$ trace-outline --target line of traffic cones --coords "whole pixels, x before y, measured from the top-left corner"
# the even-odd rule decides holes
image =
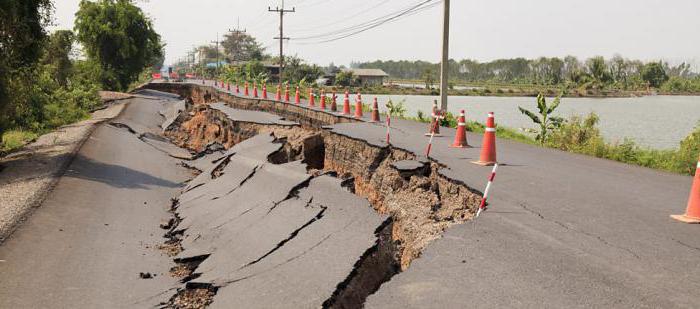
[[[671,215],[671,219],[672,218],[681,222],[695,224],[700,224],[700,157],[699,157],[691,190],[688,201],[688,204],[685,213],[682,215]]]

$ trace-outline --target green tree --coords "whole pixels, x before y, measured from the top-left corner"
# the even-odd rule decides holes
[[[432,89],[432,88],[436,81],[435,74],[431,68],[426,68],[423,72],[422,78],[424,79],[426,89]]]
[[[661,62],[652,62],[644,65],[642,69],[641,75],[642,79],[646,82],[652,87],[657,88],[661,86],[665,82],[669,79],[668,75],[667,75]]]
[[[612,78],[606,64],[604,57],[600,56],[597,56],[592,58],[588,59],[587,64],[588,73],[596,80],[604,84],[610,82]]]
[[[17,109],[22,109],[27,103],[28,96],[18,95],[19,89],[32,83],[32,72],[41,55],[46,34],[44,27],[50,20],[51,12],[53,7],[51,0],[0,0],[0,143],[2,143],[2,135],[6,128],[11,125]]]
[[[300,58],[296,57],[286,57],[285,60],[285,66],[284,77],[288,80],[293,84],[297,83],[303,80],[310,82],[313,82],[317,79],[323,74],[323,70],[316,65],[310,65],[303,62]]]
[[[548,138],[549,133],[560,126],[563,122],[563,118],[554,116],[550,116],[560,104],[561,96],[558,96],[551,105],[547,105],[545,97],[540,93],[537,97],[537,106],[539,111],[539,115],[532,112],[521,107],[518,107],[521,113],[529,117],[532,121],[540,126],[539,132],[536,137],[537,142],[538,140],[543,146]]]
[[[157,63],[159,58],[163,55],[163,46],[160,40],[160,36],[154,31],[151,20],[130,0],[101,0],[94,2],[85,0],[81,0],[79,10],[76,14],[75,29],[78,41],[82,44],[89,59],[99,64],[102,71],[100,78],[104,88],[111,90],[126,90],[130,83],[137,80],[143,70]]]
[[[234,32],[224,36],[224,40],[222,44],[226,55],[230,62],[257,60],[262,60],[264,51],[263,47],[259,44],[255,38],[248,34],[239,32]]]
[[[349,70],[344,70],[346,71],[341,71],[336,74],[335,79],[335,84],[339,86],[350,87],[350,86],[354,86],[356,85],[358,81],[353,72]]]
[[[63,87],[67,86],[68,79],[71,74],[73,64],[70,58],[72,51],[75,38],[73,32],[69,30],[58,30],[51,34],[45,48],[45,52],[42,60],[42,64],[49,66],[48,70],[51,70],[55,80],[59,85]]]

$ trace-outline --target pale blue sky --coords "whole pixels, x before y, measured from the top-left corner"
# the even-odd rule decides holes
[[[598,55],[609,57],[617,53],[626,57],[650,60],[662,58],[673,62],[692,60],[697,70],[700,60],[700,0],[452,0],[452,11],[450,56],[457,59],[468,58],[482,60],[517,57],[562,56],[570,54],[583,58]],[[182,57],[192,46],[215,40],[217,34],[235,28],[238,16],[242,27],[261,41],[269,53],[278,54],[277,43],[272,39],[278,30],[278,15],[267,12],[268,6],[280,6],[280,0],[148,0],[137,2],[154,20],[156,29],[166,43],[167,64]],[[289,54],[295,54],[314,63],[325,65],[329,63],[348,64],[352,61],[402,59],[438,61],[440,52],[441,10],[439,6],[347,39],[325,44],[302,45],[292,40],[285,48]],[[285,35],[294,38],[322,33],[361,23],[411,5],[420,0],[286,0],[286,7],[296,7],[297,12],[285,16]],[[57,28],[72,28],[75,13],[80,0],[55,0]],[[343,18],[355,15],[352,19]]]

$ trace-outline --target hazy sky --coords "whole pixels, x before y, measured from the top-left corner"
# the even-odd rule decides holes
[[[617,53],[629,58],[648,60],[663,58],[670,61],[692,60],[697,70],[700,60],[700,1],[695,0],[452,0],[452,9],[450,57],[457,59],[470,58],[484,61],[499,58],[575,55],[581,57],[600,55],[609,57]],[[259,39],[269,53],[278,54],[278,43],[272,39],[278,32],[279,15],[267,12],[268,6],[280,6],[280,0],[150,0],[137,2],[154,21],[155,27],[166,43],[166,63],[174,62],[194,46],[215,40],[217,35],[234,28],[239,17],[241,27]],[[286,53],[294,54],[317,64],[348,64],[352,61],[403,59],[436,61],[440,58],[441,5],[347,39],[330,43],[305,45],[293,40],[285,44]],[[296,13],[285,15],[285,35],[293,38],[319,34],[359,24],[420,2],[419,0],[286,0],[285,7],[296,7]],[[55,28],[71,28],[80,0],[56,0]]]

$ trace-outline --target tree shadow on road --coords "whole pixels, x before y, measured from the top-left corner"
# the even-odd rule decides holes
[[[65,177],[69,177],[82,179],[99,182],[118,188],[143,189],[149,189],[149,186],[157,186],[171,188],[178,188],[183,186],[183,184],[170,181],[162,178],[156,177],[147,173],[119,165],[110,164],[96,161],[78,154],[69,168],[65,173]]]

